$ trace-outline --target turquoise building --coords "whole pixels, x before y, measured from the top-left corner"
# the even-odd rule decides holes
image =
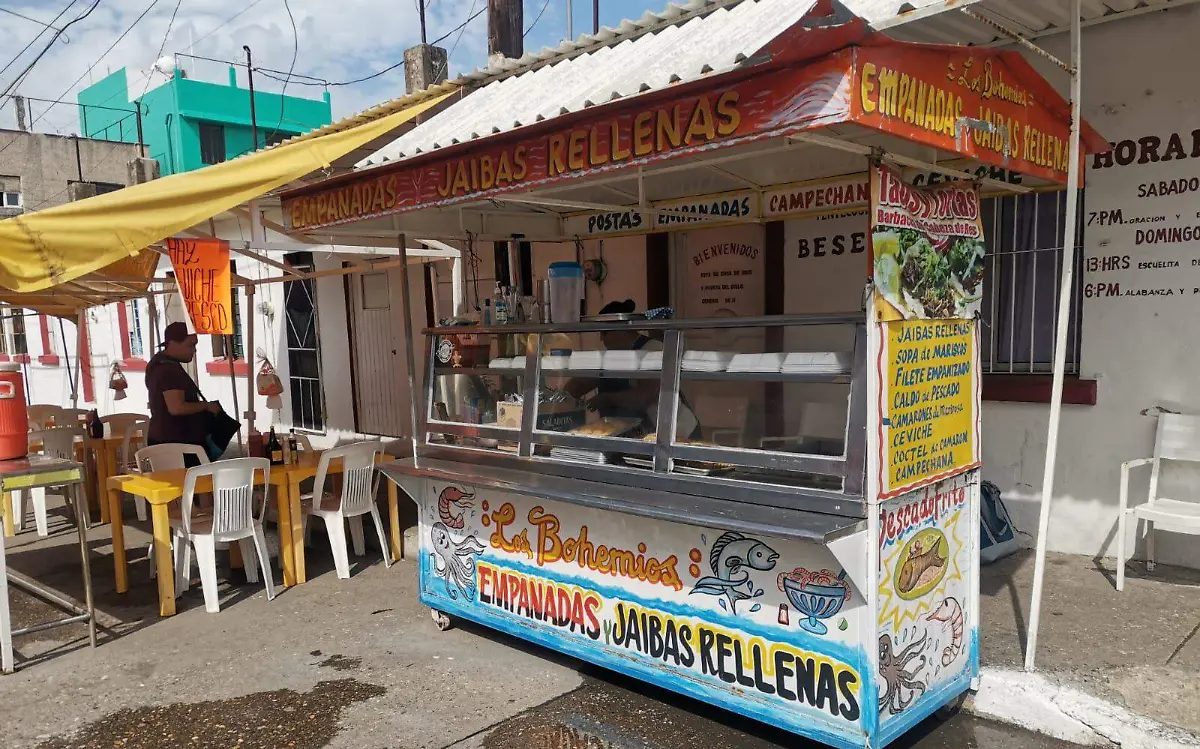
[[[139,142],[135,102],[139,102],[142,115],[141,129],[147,156],[159,161],[162,176],[193,170],[228,160],[255,149],[252,134],[249,89],[239,87],[235,68],[229,67],[227,85],[190,79],[181,69],[176,68],[170,80],[134,99],[129,92],[126,70],[121,69],[83,90],[77,96],[81,132],[85,137],[132,143]],[[257,91],[254,96],[258,133],[258,148],[329,124],[332,120],[330,97],[328,91],[318,100]]]

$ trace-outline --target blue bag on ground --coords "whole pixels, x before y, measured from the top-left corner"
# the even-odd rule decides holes
[[[1001,499],[1001,492],[995,484],[984,480],[981,487],[981,528],[980,557],[982,563],[986,564],[994,562],[1017,551],[1019,547],[1011,519]]]

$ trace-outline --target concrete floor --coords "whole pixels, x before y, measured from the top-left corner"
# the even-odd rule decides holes
[[[765,726],[601,672],[482,628],[462,627],[439,633],[417,600],[414,559],[385,570],[380,553],[371,547],[348,581],[337,580],[319,534],[309,554],[310,583],[287,590],[269,603],[261,586],[226,586],[219,615],[205,613],[198,584],[179,603],[180,614],[167,620],[157,617],[156,592],[144,560],[131,565],[132,591],[124,596],[114,593],[108,530],[92,530],[93,570],[103,631],[99,649],[89,650],[81,625],[18,640],[23,670],[0,680],[0,713],[6,717],[4,746],[55,749],[94,747],[226,746],[453,749],[676,749],[809,747]],[[1195,690],[1200,645],[1187,639],[1200,622],[1200,606],[1192,588],[1133,577],[1119,598],[1100,571],[1076,557],[1055,557],[1049,570],[1041,664],[1069,679],[1128,702],[1132,708],[1181,725],[1196,721],[1195,696],[1179,689],[1181,681]],[[984,569],[984,659],[990,666],[1018,663],[1031,564],[1021,557]],[[78,551],[64,518],[55,517],[48,542],[27,531],[10,544],[9,565],[80,598]],[[962,716],[945,723],[931,722],[897,746],[931,749],[955,747],[1059,749],[1061,743]],[[13,607],[18,626],[54,616],[54,609],[13,591]],[[126,534],[132,560],[141,558],[133,548],[147,537],[135,528]]]
[[[1200,587],[1200,572],[1159,565],[1151,575],[1140,562],[1129,563],[1124,592],[1116,592],[1113,559],[1097,561],[1083,557],[1051,554],[1047,562],[1037,660],[1038,669],[1060,681],[1127,707],[1135,713],[1200,734]],[[1024,552],[984,568],[981,583],[982,659],[984,666],[1020,668],[1023,663],[1034,563],[1032,552]]]

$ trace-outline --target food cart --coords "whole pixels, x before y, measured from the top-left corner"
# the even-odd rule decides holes
[[[600,106],[544,76],[583,77],[603,54],[633,72],[640,45],[661,44],[665,26],[596,41],[596,53],[540,59],[481,88],[406,137],[393,161],[288,193],[282,203],[291,227],[348,241],[354,232],[392,232],[439,239],[573,241],[591,229],[637,236],[717,223],[756,226],[823,206],[856,217],[869,242],[838,251],[854,257],[855,304],[841,313],[743,314],[735,293],[748,278],[736,266],[705,275],[718,314],[657,319],[584,319],[578,323],[432,326],[409,340],[415,456],[383,468],[418,508],[420,596],[440,627],[467,619],[834,746],[881,747],[968,691],[979,672],[978,556],[980,444],[979,302],[984,290],[980,191],[1020,191],[1067,181],[1068,104],[1015,52],[896,43],[871,33],[856,19],[828,17],[822,4],[749,0],[716,14],[675,17],[667,31],[719,34],[728,29],[759,34],[727,70],[711,64],[658,90],[649,84]],[[446,123],[496,110],[522,96],[522,78],[548,100],[543,112],[574,96],[585,106],[484,137],[454,137]],[[738,388],[746,393],[756,427],[723,444],[695,422],[710,398]],[[786,417],[818,389],[841,411],[839,439],[807,440]],[[636,414],[571,399],[578,382],[637,401]],[[757,256],[755,247],[726,241],[688,257],[687,262]],[[722,175],[754,185],[740,192],[706,195],[696,186]],[[915,188],[908,177],[915,168],[950,178],[938,186]],[[593,89],[622,83],[612,70]],[[1101,149],[1102,141],[1085,128],[1085,145]],[[436,151],[421,147],[421,138],[440,140]]]

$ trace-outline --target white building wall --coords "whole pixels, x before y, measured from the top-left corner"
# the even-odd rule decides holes
[[[1050,538],[1051,549],[1089,555],[1114,554],[1120,462],[1152,454],[1155,420],[1139,414],[1158,403],[1191,414],[1200,414],[1200,388],[1196,387],[1200,350],[1193,346],[1200,309],[1200,242],[1196,237],[1168,244],[1137,244],[1138,229],[1194,227],[1199,224],[1200,191],[1165,197],[1139,197],[1140,186],[1165,180],[1200,178],[1200,155],[1194,152],[1193,131],[1200,127],[1200,97],[1192,74],[1200,62],[1194,31],[1200,27],[1200,9],[1194,5],[1085,29],[1083,36],[1083,106],[1085,118],[1112,142],[1160,136],[1159,160],[1097,170],[1090,159],[1085,192],[1085,255],[1090,263],[1083,280],[1093,295],[1083,300],[1081,375],[1099,379],[1096,406],[1064,406]],[[1000,485],[1017,526],[1034,532],[1042,480],[1048,408],[1036,405],[984,404],[984,477]],[[1158,533],[1158,561],[1200,566],[1200,547],[1186,536]],[[1169,471],[1164,491],[1179,490],[1176,497],[1200,499],[1200,474]],[[1103,225],[1096,212],[1121,209],[1124,219],[1161,216],[1161,223]],[[1187,158],[1164,159],[1170,134],[1179,132]],[[1042,40],[1048,50],[1066,60],[1070,42],[1065,35]],[[1032,62],[1065,92],[1066,75],[1042,61]],[[1102,257],[1129,257],[1130,270],[1104,271]],[[1145,499],[1146,476],[1135,474],[1131,502]],[[1179,261],[1180,267],[1137,271],[1138,262]],[[1126,291],[1174,288],[1173,296],[1125,296]],[[1120,284],[1122,296],[1095,295],[1097,284]]]

